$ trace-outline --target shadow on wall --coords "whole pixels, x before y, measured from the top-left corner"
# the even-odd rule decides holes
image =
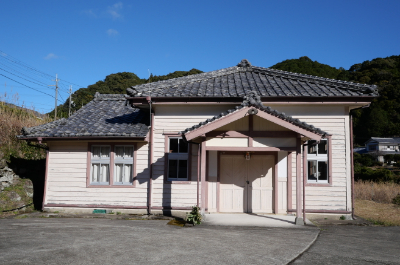
[[[161,198],[162,204],[163,210],[162,208],[163,215],[172,216],[172,212],[170,208],[172,207],[171,194],[171,183],[164,181],[160,184],[160,178],[164,179],[163,178],[165,173],[165,163],[167,155],[168,154],[164,154],[164,156],[157,159],[153,161],[153,179],[152,194],[153,198],[152,199],[152,207],[159,207],[159,203],[154,203],[160,200],[160,198],[155,198],[156,194],[160,194],[159,190],[162,189],[162,194]],[[148,183],[149,177],[149,169],[147,166],[144,170],[136,175],[136,179],[140,185],[141,184]],[[143,145],[138,144],[137,148],[140,149]]]
[[[42,206],[44,190],[45,172],[46,163],[46,159],[36,160],[30,160],[18,158],[11,157],[10,163],[8,163],[8,167],[12,169],[21,179],[30,179],[33,184],[33,191],[34,189],[33,198],[34,208],[37,210],[41,210]]]

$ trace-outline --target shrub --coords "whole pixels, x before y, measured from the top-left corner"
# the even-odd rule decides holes
[[[354,163],[355,165],[358,164],[362,166],[370,167],[375,165],[376,163],[375,159],[370,155],[368,154],[362,154],[354,153]]]
[[[200,207],[194,206],[193,205],[192,210],[190,213],[187,213],[186,221],[194,225],[199,224],[201,224],[202,220],[202,216],[200,212]]]

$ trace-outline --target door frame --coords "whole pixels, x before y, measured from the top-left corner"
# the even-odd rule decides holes
[[[278,158],[278,152],[276,151],[258,151],[260,152],[254,151],[256,152],[250,152],[252,156],[255,155],[272,155],[274,158],[274,172],[272,178],[273,176],[273,211],[276,215],[278,212]],[[217,211],[219,214],[220,210],[220,189],[221,161],[221,156],[224,155],[236,155],[240,156],[241,154],[243,157],[246,152],[240,151],[217,151],[218,160],[217,167],[217,186],[216,193],[217,191],[216,197]]]

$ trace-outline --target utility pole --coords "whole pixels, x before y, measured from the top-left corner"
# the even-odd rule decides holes
[[[70,85],[69,96],[69,116],[67,117],[70,117],[71,113],[71,99],[72,89],[72,85]]]
[[[57,114],[57,105],[58,89],[58,82],[59,80],[57,74],[56,75],[56,79],[51,81],[55,81],[56,83],[56,85],[49,85],[51,86],[55,86],[55,113],[54,120],[56,120]]]

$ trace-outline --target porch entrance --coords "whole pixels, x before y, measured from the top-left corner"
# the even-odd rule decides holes
[[[238,155],[221,155],[220,162],[220,190],[219,211],[224,212],[267,213],[273,213],[273,195],[274,155],[252,155],[250,160],[246,160],[243,154]]]

